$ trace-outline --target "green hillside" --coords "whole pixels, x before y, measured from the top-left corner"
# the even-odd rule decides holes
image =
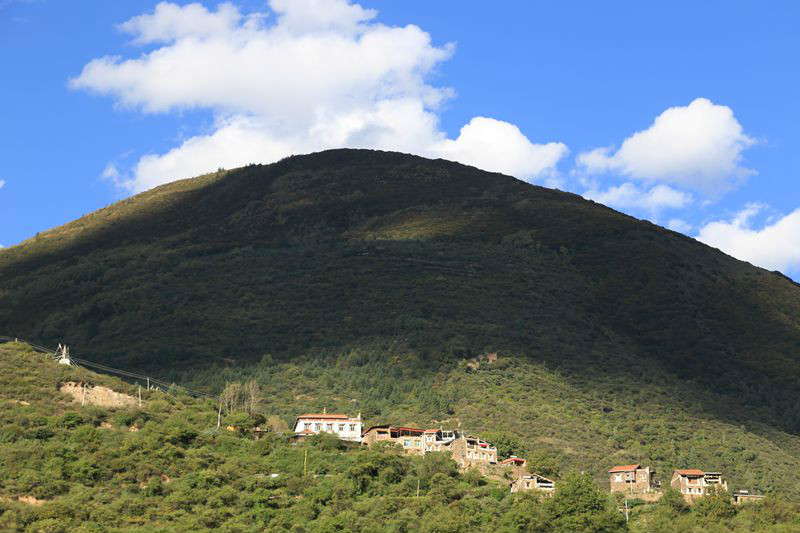
[[[267,393],[269,411],[287,419],[300,410],[322,408],[363,412],[371,421],[457,425],[513,441],[539,462],[558,471],[587,470],[600,482],[605,469],[615,463],[642,462],[656,466],[665,482],[672,467],[722,469],[735,487],[800,495],[800,369],[800,287],[787,278],[738,261],[693,240],[578,197],[454,163],[394,153],[354,150],[336,150],[287,159],[269,166],[255,165],[165,185],[118,203],[0,252],[0,332],[48,345],[65,342],[83,358],[172,379],[197,388],[220,390],[226,381],[256,377]],[[465,362],[487,351],[500,354],[498,362],[471,370]]]
[[[486,532],[501,533],[616,533],[733,532],[788,533],[800,527],[800,506],[778,496],[736,509],[723,498],[707,497],[688,510],[678,497],[647,506],[632,500],[631,522],[626,524],[614,498],[595,487],[588,475],[569,474],[560,478],[553,498],[540,499],[530,494],[510,494],[507,479],[488,479],[473,471],[462,473],[444,453],[413,457],[387,447],[370,449],[322,435],[303,443],[291,443],[286,436],[271,431],[257,441],[247,429],[270,413],[269,405],[260,404],[255,414],[237,412],[227,415],[222,424],[237,424],[238,432],[216,427],[216,402],[144,390],[141,408],[82,404],[57,390],[64,382],[79,382],[137,396],[137,389],[131,385],[75,367],[65,367],[19,343],[0,344],[0,530],[33,533],[159,533],[176,532],[270,533],[395,532],[448,533]]]

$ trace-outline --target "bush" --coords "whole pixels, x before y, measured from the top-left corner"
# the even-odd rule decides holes
[[[727,491],[723,490],[717,490],[695,500],[692,507],[692,512],[702,517],[715,520],[718,520],[731,518],[736,514],[736,510]]]

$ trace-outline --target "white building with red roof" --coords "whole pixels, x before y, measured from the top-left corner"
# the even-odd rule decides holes
[[[727,483],[720,472],[708,472],[697,469],[675,469],[671,481],[671,486],[681,492],[685,498],[694,498],[706,495],[712,492],[720,490],[727,491],[728,489]]]
[[[295,436],[302,437],[322,433],[327,433],[332,434],[343,440],[361,442],[362,425],[362,421],[360,413],[355,417],[343,414],[328,414],[327,409],[323,409],[323,413],[319,414],[303,414],[298,416],[295,421],[294,428]]]

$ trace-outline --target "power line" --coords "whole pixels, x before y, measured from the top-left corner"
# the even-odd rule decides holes
[[[142,374],[114,368],[98,363],[70,356],[69,360],[81,366],[93,368],[105,373],[114,374],[134,379],[145,380],[151,384],[155,384],[164,388],[167,393],[171,390],[175,390],[197,397],[201,397],[216,398],[216,395],[201,391],[190,389],[186,387],[171,383]],[[23,343],[29,346],[38,352],[50,355],[54,355],[56,350],[49,349],[15,337],[0,336],[0,343],[17,342]]]

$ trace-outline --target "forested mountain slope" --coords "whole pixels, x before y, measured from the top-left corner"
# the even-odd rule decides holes
[[[736,260],[691,239],[580,198],[455,163],[393,153],[358,150],[335,150],[183,180],[140,194],[0,252],[0,331],[47,345],[65,341],[82,357],[124,368],[155,372],[214,390],[227,380],[255,374],[276,400],[275,410],[287,416],[301,408],[361,409],[374,420],[427,424],[437,421],[508,433],[563,467],[595,468],[613,461],[652,462],[662,469],[673,467],[726,468],[738,485],[800,491],[794,477],[800,458],[800,287],[785,277]],[[499,362],[471,370],[464,361],[486,352],[500,353]]]
[[[72,366],[64,366],[20,343],[0,344],[0,516],[0,531],[67,533],[123,532],[326,533],[341,531],[371,533],[377,531],[434,533],[486,532],[499,533],[572,533],[579,531],[610,533],[737,532],[786,533],[800,528],[800,504],[778,495],[736,510],[724,497],[710,497],[688,509],[679,496],[665,497],[658,504],[646,506],[627,500],[632,508],[628,525],[617,508],[622,504],[582,473],[559,476],[554,497],[541,499],[530,493],[510,493],[510,476],[487,478],[474,471],[460,472],[448,455],[439,452],[413,457],[386,446],[368,448],[321,435],[296,443],[286,433],[267,432],[257,441],[249,429],[272,409],[260,402],[250,415],[240,412],[225,413],[223,423],[238,425],[234,432],[217,426],[217,402],[151,390],[142,391],[141,405],[107,406],[81,402],[57,390],[66,381],[138,396],[137,387]]]

